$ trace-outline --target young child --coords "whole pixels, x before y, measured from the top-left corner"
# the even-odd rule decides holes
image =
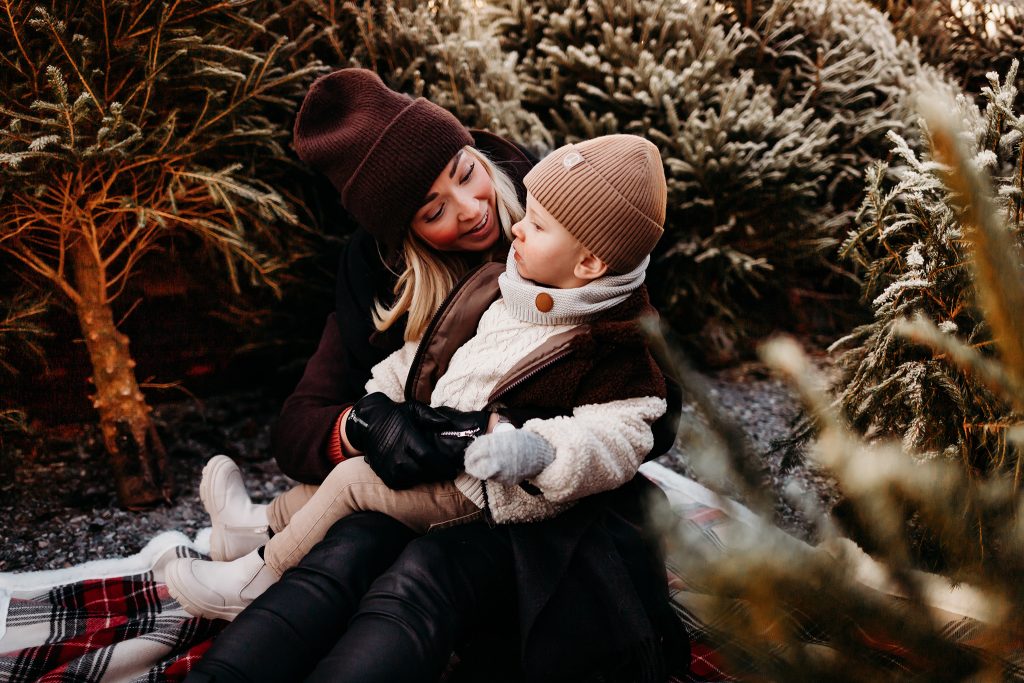
[[[200,492],[215,524],[211,552],[214,562],[180,558],[166,569],[169,592],[193,615],[231,619],[304,556],[339,518],[363,509],[383,512],[422,534],[435,526],[486,518],[498,524],[534,521],[554,516],[583,497],[617,488],[631,479],[653,446],[652,424],[666,412],[664,377],[645,345],[638,318],[653,314],[643,283],[649,255],[663,231],[667,188],[659,151],[650,141],[632,135],[611,135],[560,148],[545,158],[524,178],[528,194],[525,218],[512,227],[514,239],[506,264],[486,264],[463,280],[436,315],[422,341],[410,342],[374,367],[362,401],[415,399],[462,411],[488,410],[513,417],[473,441],[465,450],[465,470],[449,481],[393,490],[358,456],[341,461],[319,487],[299,485],[265,506],[251,505],[236,467],[227,456],[216,456],[206,467]],[[232,527],[270,527],[275,532],[261,549],[238,547],[230,542]],[[354,442],[361,425],[349,415],[343,432]],[[556,416],[522,420],[524,414]]]

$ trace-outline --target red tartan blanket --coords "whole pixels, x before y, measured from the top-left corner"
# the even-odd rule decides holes
[[[172,557],[201,555],[203,533],[194,544],[178,532],[165,532],[134,557],[96,562],[65,570],[20,574],[0,573],[0,681],[20,682],[84,683],[142,681],[158,683],[180,681],[210,645],[224,623],[191,617],[169,596],[162,582],[163,566]],[[674,608],[693,638],[690,669],[673,681],[730,681],[759,678],[756,664],[752,661],[727,666],[720,652],[730,637],[717,624],[715,615],[720,615],[723,598],[702,592],[699,586],[674,568],[668,567],[668,580]],[[641,470],[667,492],[674,511],[709,547],[725,551],[751,519],[752,513],[739,506],[729,506],[727,512],[712,492],[652,462]],[[947,628],[967,645],[984,629],[948,591],[940,591],[934,603],[946,616]],[[906,654],[880,640],[874,649],[884,666],[896,673],[913,671]],[[792,618],[806,642],[828,647],[822,629],[794,610]],[[1021,658],[1012,652],[1003,661],[1004,680],[1024,680]],[[872,583],[870,560],[865,560],[864,584]],[[745,610],[741,601],[732,601],[728,609]]]
[[[162,569],[167,560],[180,556],[201,556],[184,535],[170,531],[155,538],[139,555],[119,560],[93,562],[68,570],[22,574],[0,574],[0,680],[15,683],[38,681],[57,683],[146,681],[156,683],[182,680],[193,664],[205,652],[224,623],[191,617],[171,598],[162,582]]]

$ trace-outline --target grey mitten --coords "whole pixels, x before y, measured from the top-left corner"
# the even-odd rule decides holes
[[[482,480],[490,480],[506,485],[513,486],[540,473],[555,457],[554,449],[547,440],[533,432],[516,429],[482,435],[476,439],[465,449],[465,472]]]

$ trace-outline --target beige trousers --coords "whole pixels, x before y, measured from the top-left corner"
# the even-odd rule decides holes
[[[403,490],[391,490],[371,469],[361,456],[344,460],[335,467],[320,486],[299,485],[274,499],[267,510],[270,525],[275,534],[266,545],[263,555],[267,565],[279,575],[299,562],[339,519],[356,511],[375,511],[384,513],[422,534],[434,526],[473,521],[483,513],[450,482],[426,484]]]

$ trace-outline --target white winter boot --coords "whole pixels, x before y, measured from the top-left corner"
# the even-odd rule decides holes
[[[187,612],[195,616],[232,620],[257,597],[279,579],[276,573],[265,563],[257,549],[231,562],[208,561],[191,558],[178,558],[167,564],[165,571],[166,584],[170,593]]]
[[[245,488],[239,468],[231,458],[224,454],[212,457],[203,470],[200,492],[202,503],[211,517],[212,529],[210,544],[210,556],[216,561],[229,561],[239,558],[264,545],[269,540],[267,510],[268,506],[253,504]]]

